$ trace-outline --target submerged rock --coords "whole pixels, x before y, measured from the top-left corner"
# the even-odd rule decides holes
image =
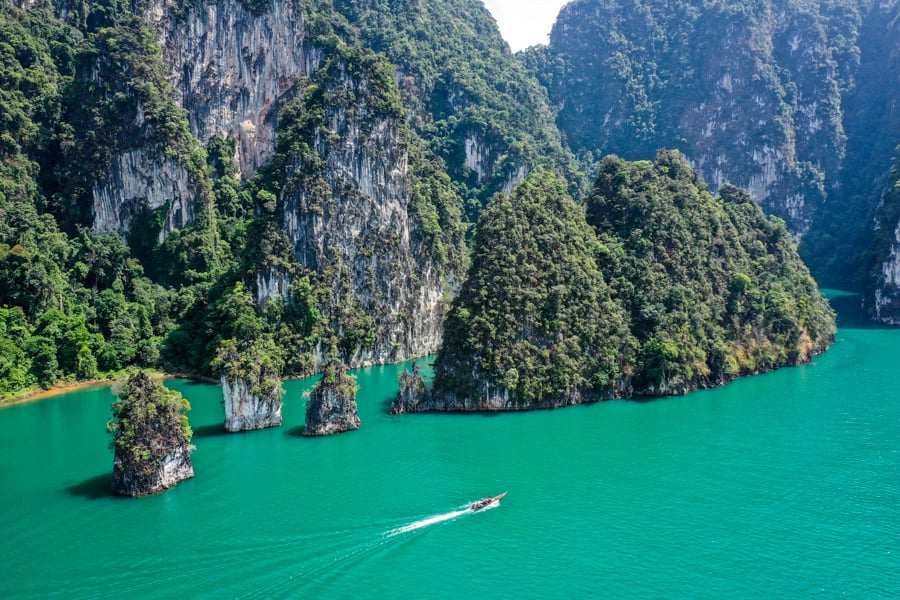
[[[194,475],[190,453],[192,448],[190,441],[192,434],[185,412],[191,409],[179,393],[168,389],[141,372],[130,377],[118,401],[113,404],[113,418],[108,425],[108,430],[115,435],[112,445],[115,449],[112,491],[118,494],[136,497],[159,493]]]
[[[305,436],[322,436],[345,432],[359,428],[360,424],[355,397],[358,388],[355,377],[348,374],[345,365],[334,358],[326,367],[322,378],[313,389],[307,407]]]
[[[281,426],[282,422],[282,397],[283,391],[280,378],[281,362],[271,342],[259,340],[239,349],[237,343],[232,340],[227,340],[220,345],[217,358],[213,365],[220,375],[223,388],[223,400],[225,408],[225,429],[230,432],[235,432]]]

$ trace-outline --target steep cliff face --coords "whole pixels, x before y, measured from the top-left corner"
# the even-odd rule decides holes
[[[160,35],[163,56],[169,69],[169,79],[179,105],[187,110],[191,131],[205,144],[213,136],[237,140],[235,160],[238,176],[250,177],[272,156],[277,118],[277,101],[293,84],[296,78],[309,76],[316,70],[322,54],[308,42],[305,20],[300,0],[275,0],[267,4],[264,11],[252,11],[241,0],[225,0],[220,2],[194,1],[182,17],[172,16],[170,2],[155,0],[145,12],[145,18]]]
[[[468,202],[468,215],[472,222],[493,194],[504,189],[509,190],[535,168],[551,168],[566,174],[572,193],[581,194],[588,184],[569,151],[565,148],[544,93],[535,79],[510,52],[489,12],[480,0],[423,0],[415,2],[404,0],[338,0],[332,3],[336,12],[356,28],[363,44],[385,55],[395,65],[404,103],[410,108],[410,125],[446,163],[446,167]]]
[[[48,161],[48,179],[72,205],[91,204],[90,215],[79,215],[77,221],[84,225],[90,224],[95,232],[114,231],[127,237],[137,216],[146,211],[159,213],[159,242],[174,230],[190,225],[209,200],[210,185],[206,174],[202,147],[188,129],[186,115],[175,102],[159,47],[154,42],[154,35],[142,20],[124,9],[60,2],[61,13],[68,21],[68,36],[83,36],[88,41],[71,57],[74,72],[67,89],[68,101],[61,116],[65,121],[63,140],[59,142],[59,156]]]
[[[842,77],[855,66],[838,63],[857,42],[851,16],[831,6],[816,12],[794,2],[764,2],[748,6],[739,3],[663,2],[632,0],[577,0],[563,9],[553,31],[543,70],[553,100],[560,106],[558,122],[576,148],[615,153],[631,159],[651,158],[659,147],[676,147],[684,153],[714,190],[726,181],[747,189],[771,213],[783,217],[795,233],[806,232],[830,189],[834,189],[846,146],[841,117],[841,87],[853,84]]]
[[[120,453],[116,453],[114,460],[114,468],[111,486],[113,492],[120,495],[136,497],[160,493],[182,481],[193,477],[194,473],[189,450],[185,447],[180,446],[173,449],[157,461],[152,470],[144,471],[137,471],[129,466],[128,459]]]
[[[107,177],[94,184],[93,231],[113,231],[125,235],[130,232],[133,219],[146,210],[165,209],[165,219],[160,229],[158,242],[162,242],[168,234],[175,230],[184,228],[194,220],[196,198],[202,193],[184,166],[170,159],[155,157],[146,149],[139,148],[119,155],[114,158]]]
[[[223,391],[223,401],[225,409],[225,428],[229,433],[282,426],[282,399],[283,391],[280,379],[281,363],[278,351],[262,341],[239,343],[227,339],[220,346],[214,366],[220,374]]]
[[[357,390],[356,379],[347,374],[345,365],[333,359],[325,368],[322,378],[313,389],[307,406],[304,436],[326,436],[358,429],[360,424],[355,397]]]
[[[259,389],[259,382],[242,379],[230,380],[222,375],[223,397],[226,417],[225,422],[225,430],[232,432],[245,431],[282,426],[282,390],[280,386],[272,386],[264,391]]]
[[[848,125],[848,148],[855,160],[845,171],[843,182],[846,193],[833,208],[833,214],[823,222],[821,243],[810,248],[809,255],[822,254],[822,246],[828,244],[835,248],[834,270],[851,271],[847,264],[848,257],[856,260],[864,248],[860,281],[864,291],[863,305],[874,320],[890,324],[900,324],[900,175],[897,165],[897,145],[900,141],[900,17],[900,2],[879,4],[864,24],[859,86],[847,101]],[[861,222],[864,226],[874,224],[874,232],[868,227],[861,230],[852,224]]]
[[[872,244],[867,262],[868,278],[863,300],[863,305],[873,320],[886,324],[900,325],[900,168],[895,158],[895,165],[889,182],[882,197],[882,202],[876,222],[875,239]]]
[[[302,125],[305,150],[289,156],[286,171],[290,174],[282,190],[283,223],[297,262],[318,273],[330,290],[327,310],[334,323],[348,364],[353,367],[403,360],[435,351],[440,341],[447,274],[429,250],[417,220],[411,217],[411,180],[408,136],[395,86],[385,75],[385,66],[369,54],[352,52],[331,58],[301,99],[303,114],[314,114],[320,117]],[[325,357],[319,351],[318,362],[323,365]]]

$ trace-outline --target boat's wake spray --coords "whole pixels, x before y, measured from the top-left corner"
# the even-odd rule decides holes
[[[499,500],[477,510],[472,509],[474,502],[467,503],[450,512],[420,519],[407,524],[385,530],[384,527],[398,522],[384,521],[373,523],[368,527],[331,532],[327,535],[327,539],[321,539],[321,532],[286,544],[282,551],[288,551],[296,545],[320,541],[322,546],[319,554],[304,563],[301,571],[292,574],[285,580],[273,581],[269,585],[253,589],[252,595],[259,597],[284,596],[285,586],[299,584],[309,586],[324,585],[328,575],[339,571],[347,565],[363,556],[383,552],[392,547],[402,546],[415,538],[415,534],[408,536],[398,536],[423,529],[431,525],[450,521],[471,514],[473,515],[499,506]],[[359,540],[354,545],[353,540]]]
[[[401,527],[386,532],[386,536],[390,537],[420,529],[439,523],[455,519],[466,514],[476,514],[471,508],[471,503],[466,504],[454,511],[422,519]],[[500,505],[498,501],[479,510],[481,511],[491,509]]]
[[[388,536],[393,536],[423,528],[434,524],[454,519],[468,512],[472,512],[467,508],[426,518],[392,530],[387,533]]]

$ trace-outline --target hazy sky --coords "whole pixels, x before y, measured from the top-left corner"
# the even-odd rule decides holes
[[[529,46],[548,42],[548,36],[561,7],[571,0],[483,0],[485,5],[493,15],[503,36],[510,45],[513,51],[519,51]]]

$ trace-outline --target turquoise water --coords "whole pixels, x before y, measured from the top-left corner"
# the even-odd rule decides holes
[[[387,405],[396,390],[400,366],[359,370],[361,430],[331,438],[303,439],[303,392],[312,382],[287,382],[283,428],[242,434],[224,434],[220,388],[181,381],[170,382],[193,403],[195,477],[161,495],[135,500],[107,495],[112,462],[105,427],[112,395],[105,387],[0,410],[0,598],[206,597],[407,598],[573,598],[899,597],[900,591],[900,380],[896,366],[900,330],[866,328],[852,313],[856,298],[838,296],[836,303],[843,311],[837,345],[813,364],[741,380],[718,390],[649,402],[617,401],[547,412],[493,415],[386,415]],[[509,490],[499,507],[476,513],[460,511],[470,501]]]

